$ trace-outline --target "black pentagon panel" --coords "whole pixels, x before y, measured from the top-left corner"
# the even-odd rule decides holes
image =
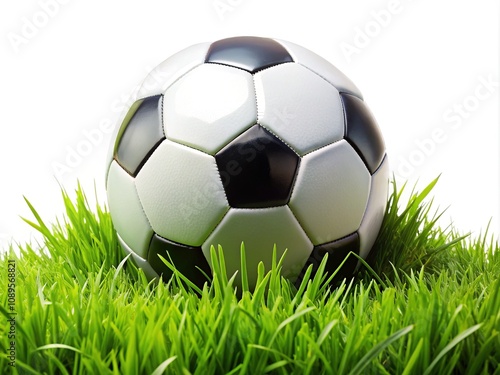
[[[353,147],[361,157],[371,174],[373,174],[381,163],[385,153],[385,146],[382,135],[375,119],[363,100],[355,96],[344,93],[340,93],[342,100],[345,114],[346,126],[345,138]]]
[[[207,280],[203,272],[207,275],[211,277],[211,269],[202,251],[201,247],[192,247],[176,243],[154,234],[150,244],[148,255],[148,262],[152,267],[162,278],[164,282],[168,282],[174,273],[165,264],[158,255],[173,263],[177,270],[201,289]]]
[[[328,253],[328,258],[325,270],[328,274],[327,278],[336,271],[351,251],[352,252],[359,255],[360,241],[359,236],[357,232],[352,234],[338,240],[331,242],[315,246],[312,251],[311,254],[294,284],[298,287],[300,284],[308,267],[312,264],[313,268],[313,274],[315,274],[324,256]],[[350,279],[354,274],[355,269],[358,263],[358,259],[354,256],[350,255],[334,277],[330,285],[334,286],[341,282],[344,279],[350,280]]]
[[[215,155],[218,168],[230,207],[243,208],[259,208],[280,206],[288,203],[300,161],[299,156],[280,140],[258,124],[249,129],[231,142]]]
[[[208,50],[205,63],[216,63],[235,67],[254,73],[269,67],[283,63],[293,62],[293,59],[285,48],[277,42],[269,38],[253,37],[248,36],[244,37],[236,37],[224,39],[214,42]]]
[[[142,166],[152,153],[165,137],[162,124],[162,94],[137,100],[131,107],[126,115],[119,132],[115,146],[114,157],[121,166],[132,176],[136,176]]]

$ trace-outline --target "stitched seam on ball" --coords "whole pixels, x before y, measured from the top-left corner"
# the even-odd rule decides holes
[[[356,231],[359,231],[364,221],[368,211],[368,207],[370,206],[370,202],[371,202],[373,198],[372,199],[371,189],[372,181],[370,181],[370,189],[366,205],[365,206],[364,212],[361,219],[357,229]],[[359,233],[358,234],[359,236]]]
[[[285,49],[289,56],[292,60],[291,62],[297,62],[297,60],[290,48],[285,44],[283,44],[287,42],[285,41],[280,39],[274,38],[269,38],[279,44],[283,48]]]
[[[162,96],[161,101],[160,118],[162,129],[163,134],[166,139],[166,134],[164,118],[164,105],[165,97],[163,93]]]
[[[207,155],[213,157],[215,156],[203,150],[198,149],[193,146],[178,142],[178,141],[167,138],[165,140],[169,142],[173,143],[180,146],[184,146],[185,147],[199,152],[205,155]]]
[[[358,147],[352,140],[348,139],[347,134],[347,130],[348,126],[347,121],[347,113],[344,100],[341,95],[339,95],[342,108],[343,112],[344,122],[344,134],[343,139],[347,141],[352,148],[354,149],[362,161],[371,176],[376,172],[374,170],[373,174],[370,170],[370,167],[365,159],[365,158],[361,150],[358,150]],[[356,97],[356,96],[349,93],[344,93],[344,94]],[[381,166],[382,161],[377,168]]]
[[[343,133],[342,138],[335,140],[334,141],[315,149],[309,151],[302,156],[305,156],[311,153],[319,150],[323,148],[331,145],[343,139],[346,139],[347,131],[347,121],[346,114],[344,106],[344,103],[341,97],[339,89],[336,87],[334,85],[321,75],[304,65],[299,63],[299,64],[313,73],[324,80],[326,82],[333,87],[339,92],[338,99],[339,99],[342,110],[343,124]]]
[[[349,91],[341,90],[342,89],[336,87],[333,83],[326,79],[325,77],[309,67],[299,62],[297,62],[298,64],[302,66],[316,75],[321,78],[330,85],[334,87],[339,93],[340,94],[341,92],[347,94],[354,96],[363,101],[365,100],[359,95],[358,95]]]
[[[320,147],[316,149],[314,149],[304,154],[302,157],[304,157],[312,153],[316,152],[334,144],[344,140],[347,142],[348,141],[343,138],[336,140]]]
[[[370,175],[369,184],[370,186],[368,190],[368,195],[364,209],[363,214],[361,218],[357,229],[355,230],[357,231],[359,230],[364,220],[368,210],[368,208],[372,199],[373,178],[373,175]],[[359,232],[358,235],[359,237]]]
[[[257,124],[261,126],[261,127],[265,129],[281,141],[291,149],[294,153],[300,157],[300,156],[297,151],[279,136],[270,129],[261,123],[259,119],[259,108],[258,104],[257,91],[255,81],[255,74],[252,75],[252,76],[254,87],[255,98],[256,102],[257,114]],[[271,66],[261,70],[255,73],[260,73],[264,71],[272,68],[279,65],[285,64],[287,63],[282,63],[280,64]],[[294,63],[292,62],[286,62],[289,63]],[[265,101],[265,96],[264,99]]]
[[[126,250],[130,250],[130,253],[129,253],[132,257],[132,259],[134,255],[135,256],[146,262],[148,260],[138,255],[130,246],[122,237],[119,233],[116,233],[116,234],[119,239],[119,241],[123,242],[127,247],[128,249]],[[149,249],[149,243],[148,245],[148,251]]]
[[[255,97],[257,110],[257,124],[261,125],[264,128],[270,131],[271,133],[271,131],[264,126],[259,122],[258,113],[258,106],[257,91],[255,81],[255,75],[269,69],[285,64],[291,64],[296,62],[295,61],[289,62],[282,63],[268,67],[258,71],[251,75],[253,80]],[[296,150],[291,149],[294,151]],[[285,142],[284,142],[285,144],[287,143]]]
[[[296,187],[300,172],[302,163],[303,163],[302,158],[300,156],[296,171],[291,188],[290,195],[288,200],[287,205],[290,209],[293,212],[292,208],[290,206],[290,202],[291,200]],[[301,224],[299,223],[301,226],[303,228]]]
[[[171,87],[175,84],[181,79],[195,69],[204,64],[204,62],[201,62],[189,69],[185,72],[183,73],[169,84],[168,87],[164,88],[163,89],[163,85],[166,83],[163,83],[161,88],[163,92],[162,95]]]
[[[135,191],[140,204],[140,206],[148,223],[154,234],[156,233],[146,212],[144,208],[143,203],[137,189],[136,183],[134,178],[134,189]],[[149,247],[148,250],[149,252]]]
[[[243,71],[249,74],[253,75],[254,74],[245,69],[241,67],[236,66],[228,64],[226,64],[218,62],[209,62],[205,61],[204,64],[218,65],[220,66],[237,69],[238,70]]]
[[[306,236],[313,246],[313,249],[315,245],[316,246],[312,240],[299,219],[291,207],[290,207],[288,203],[287,206],[292,215],[295,219],[302,230]]]
[[[384,151],[384,155],[380,163],[371,175],[372,176],[377,173],[379,169],[380,169],[384,162],[387,157],[387,153],[385,152]]]
[[[179,81],[181,79],[195,69],[204,64],[204,62],[201,62],[176,78],[167,88],[163,89],[163,84],[161,90],[162,88],[163,93],[160,94],[163,96],[162,105],[162,129],[165,136],[168,140],[167,132],[165,127],[165,123],[163,117],[163,110],[165,98],[165,95],[166,91]]]
[[[169,88],[186,75],[196,68],[203,64],[203,62],[201,62],[191,68],[176,78],[165,88],[163,88],[164,82],[160,84],[159,83],[161,92],[155,94],[151,94],[146,96],[140,97],[136,97],[134,102],[138,100],[142,100],[148,98],[160,95],[163,96],[168,89]],[[146,76],[146,79],[141,82],[139,87],[134,90],[136,95],[140,93],[144,83],[147,78]],[[156,68],[156,66],[148,75],[152,73]],[[159,64],[160,66],[163,62]]]
[[[340,94],[339,93],[339,98],[341,105],[343,116],[343,121],[344,121],[343,125],[344,131],[343,138],[346,139],[347,137],[347,125],[348,127],[347,120],[347,115],[344,100]]]
[[[164,89],[162,86],[162,90],[166,91],[167,90],[185,76],[195,69],[203,65],[205,63],[203,62],[199,62],[198,64],[189,69],[184,73],[182,74],[173,81],[172,82],[169,86]]]
[[[256,122],[259,126],[260,125],[259,118],[259,108],[257,91],[255,79],[255,75],[253,74],[252,74],[252,80],[254,95],[255,99],[256,117]],[[265,101],[265,98],[264,99]]]
[[[282,62],[266,67],[262,69],[258,70],[251,75],[254,75],[260,73],[273,68],[279,66],[287,64],[292,64],[297,62],[295,61],[289,61],[285,62]],[[293,60],[293,57],[292,58]]]
[[[224,195],[227,205],[227,207],[231,207],[230,206],[226,192],[223,181],[222,180],[217,162],[215,156],[212,156],[214,164],[215,164],[215,168],[218,178],[219,182],[220,181]],[[217,227],[222,219],[216,225]],[[226,212],[227,213],[228,209]],[[225,217],[225,214],[224,215]]]
[[[274,132],[259,121],[258,114],[258,104],[257,93],[254,76],[252,76],[253,79],[255,96],[257,112],[257,125],[258,125],[265,129],[274,136],[287,146],[292,151],[298,156],[300,157],[299,153],[287,142]]]
[[[336,242],[340,241],[356,234],[358,235],[358,239],[359,238],[359,234],[356,229],[356,231],[355,231],[351,233],[334,240],[317,245],[314,246],[320,246],[330,244],[332,244]]]
[[[224,214],[214,227],[206,237],[200,246],[202,246],[207,242],[208,238],[212,235],[222,222],[225,217],[226,217],[228,213],[228,212],[233,208],[228,205],[227,208]]]
[[[133,175],[131,175],[126,167],[120,163],[120,162],[117,158],[113,157],[112,162],[114,161],[127,173],[130,177],[135,178]],[[108,179],[109,177],[109,168],[108,170]],[[112,164],[111,162],[110,166],[111,168],[111,164]]]
[[[237,208],[228,206],[228,208],[220,220],[206,238],[203,242],[204,245],[210,236],[212,235],[222,222],[223,220],[231,210],[245,210],[249,211],[260,210],[270,210],[285,206],[286,204],[285,205],[269,207],[260,208],[256,209],[252,208]],[[214,244],[210,244],[211,247]]]
[[[283,143],[292,151],[299,157],[301,157],[301,156],[294,147],[293,147],[287,142],[274,132],[270,129],[264,125],[260,124],[259,125],[261,126],[277,138]]]
[[[166,139],[164,136],[163,138],[158,141],[147,153],[144,158],[141,162],[136,169],[137,171],[137,173],[134,172],[135,176],[133,176],[134,178],[137,177],[137,176],[145,165],[155,152],[158,148]]]
[[[143,100],[155,97],[156,96],[162,96],[163,98],[163,94],[159,93],[161,94],[154,94],[142,97],[135,99],[133,104],[138,101],[140,100],[144,101]]]
[[[203,63],[208,64],[221,65],[221,66],[233,68],[243,71],[252,75],[252,76],[256,74],[266,70],[274,67],[277,66],[290,63],[294,63],[296,61],[292,61],[282,62],[260,69],[256,70],[257,71],[251,72],[244,68],[232,65],[219,62],[215,62],[211,61],[208,62],[206,61]]]
[[[187,245],[167,238],[155,232],[154,234],[155,235],[159,238],[179,246],[189,248],[196,250],[201,250],[201,245]],[[151,241],[150,245],[151,245],[152,241],[151,239]],[[152,239],[154,238],[154,236],[153,237]]]
[[[300,154],[287,142],[274,132],[270,129],[261,123],[259,119],[259,108],[258,104],[257,91],[255,81],[255,74],[253,74],[252,77],[254,89],[256,105],[257,113],[257,124],[266,130],[277,138],[283,143],[288,146],[289,149],[293,151],[296,155],[300,157]],[[259,73],[263,71],[271,68],[278,65],[274,65],[274,66],[269,67],[259,71]],[[293,62],[289,62],[285,63],[277,64],[279,65],[291,63],[295,63]]]

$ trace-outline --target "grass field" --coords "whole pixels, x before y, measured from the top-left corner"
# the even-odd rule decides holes
[[[433,208],[430,193],[436,180],[420,192],[412,192],[409,199],[402,202],[402,188],[392,184],[392,193],[381,233],[370,258],[356,277],[330,291],[323,282],[327,276],[321,270],[313,277],[306,277],[298,290],[280,276],[279,259],[270,270],[261,269],[257,289],[235,292],[224,271],[224,263],[215,249],[212,254],[215,263],[213,283],[198,291],[182,282],[180,274],[168,284],[149,283],[141,272],[120,251],[108,212],[100,206],[90,208],[81,189],[74,196],[63,192],[66,214],[54,225],[47,226],[28,201],[34,217],[25,220],[43,234],[42,255],[28,245],[19,245],[1,257],[0,374],[35,374],[369,374],[500,374],[500,254],[498,242],[485,232],[472,238],[462,236],[450,228],[440,228],[436,223],[440,213]],[[16,283],[15,294],[8,286]]]

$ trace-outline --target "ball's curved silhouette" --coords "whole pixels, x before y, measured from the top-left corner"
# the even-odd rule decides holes
[[[351,251],[365,258],[370,251],[379,231],[386,207],[389,169],[382,135],[358,88],[330,63],[307,49],[286,41],[255,37],[236,37],[192,46],[172,56],[152,71],[136,91],[131,105],[123,115],[116,130],[107,163],[106,182],[109,208],[121,245],[150,278],[160,276],[167,281],[173,274],[158,256],[170,259],[177,269],[197,285],[202,286],[210,272],[210,247],[222,246],[229,277],[240,268],[240,245],[245,244],[249,285],[254,285],[257,278],[257,264],[262,261],[269,270],[274,246],[279,258],[287,248],[281,274],[298,283],[309,265],[316,269],[324,255],[328,252],[327,270],[332,273]],[[342,269],[339,277],[352,275],[358,259],[351,256]]]

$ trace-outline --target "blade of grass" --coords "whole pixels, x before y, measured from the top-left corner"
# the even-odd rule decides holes
[[[414,326],[410,325],[396,332],[392,335],[375,346],[362,357],[356,365],[349,373],[349,375],[353,375],[362,374],[364,369],[368,366],[375,357],[377,357],[380,353],[394,342],[400,339],[406,335],[413,330]]]
[[[242,242],[241,245],[240,249],[241,267],[240,266],[241,276],[242,294],[243,294],[249,291],[248,275],[247,270],[246,254],[244,242]]]
[[[177,356],[174,356],[169,358],[163,362],[153,371],[151,375],[162,375],[171,363],[172,364],[177,358]]]
[[[446,347],[442,349],[429,366],[425,371],[423,375],[431,374],[434,368],[441,359],[452,349],[462,341],[475,332],[481,327],[481,324],[476,324],[457,335]]]

